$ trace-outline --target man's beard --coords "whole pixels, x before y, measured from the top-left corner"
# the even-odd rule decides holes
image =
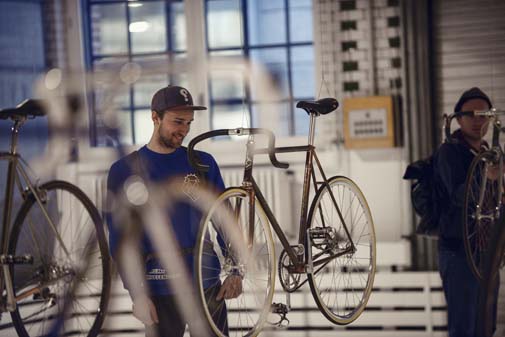
[[[164,148],[174,149],[178,148],[182,144],[176,143],[175,143],[168,137],[164,137],[166,136],[162,135],[161,130],[158,131],[159,139],[159,140],[162,146],[166,147]]]

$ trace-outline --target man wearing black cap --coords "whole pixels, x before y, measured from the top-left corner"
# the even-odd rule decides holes
[[[194,105],[192,97],[187,89],[177,86],[168,86],[157,91],[152,98],[151,106],[154,128],[150,141],[137,151],[112,164],[108,177],[108,189],[110,195],[118,195],[123,189],[124,184],[133,172],[133,168],[137,167],[142,177],[152,182],[160,182],[176,178],[199,184],[199,175],[189,163],[186,148],[181,145],[189,130],[194,118],[194,110],[205,110],[206,107]],[[146,325],[146,336],[170,337],[183,336],[186,322],[181,316],[173,296],[176,289],[169,289],[166,281],[174,276],[167,273],[156,257],[156,252],[149,239],[145,236],[142,245],[142,252],[145,257],[146,294],[133,294],[123,276],[124,287],[129,290],[133,303],[133,314]],[[183,255],[189,272],[193,272],[193,258],[192,253],[196,240],[201,215],[195,212],[188,204],[173,206],[170,215],[173,230],[180,246],[184,251]],[[213,291],[214,298],[207,299],[221,308],[215,315],[214,321],[227,334],[227,314],[223,299],[236,298],[242,291],[241,277],[232,275]],[[224,184],[217,164],[210,154],[198,151],[199,160],[210,168],[205,175],[206,182],[219,192],[224,190]],[[120,235],[120,224],[115,223],[113,217],[108,217],[110,248],[115,259]],[[188,189],[188,197],[194,198],[193,189]],[[121,275],[123,270],[119,269]]]
[[[451,137],[453,141],[442,144],[434,156],[434,163],[436,191],[442,207],[439,222],[439,269],[443,284],[444,293],[447,304],[448,322],[448,333],[450,337],[475,337],[478,303],[479,283],[468,266],[464,245],[462,238],[463,226],[462,212],[463,208],[466,176],[473,158],[486,145],[483,138],[487,132],[489,124],[488,118],[483,116],[463,115],[457,118],[460,129],[455,131]],[[474,87],[464,92],[456,104],[453,112],[471,111],[478,110],[482,111],[491,109],[492,105],[488,96],[478,88]]]

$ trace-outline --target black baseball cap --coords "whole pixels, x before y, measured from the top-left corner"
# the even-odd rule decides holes
[[[454,112],[460,112],[462,107],[464,103],[472,99],[481,99],[487,102],[489,106],[489,108],[492,108],[492,104],[489,98],[482,90],[477,87],[474,87],[464,92],[456,104],[454,110]]]
[[[197,106],[193,105],[193,100],[191,95],[188,90],[182,87],[178,86],[168,86],[159,90],[153,95],[151,103],[151,110],[156,112],[161,113],[167,110],[206,110],[207,108],[203,106]]]

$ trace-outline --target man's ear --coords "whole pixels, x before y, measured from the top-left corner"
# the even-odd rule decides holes
[[[158,115],[156,111],[152,111],[152,120],[154,124],[154,125],[158,125],[160,122],[161,121],[159,116]]]

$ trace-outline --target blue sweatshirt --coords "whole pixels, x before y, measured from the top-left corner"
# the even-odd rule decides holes
[[[188,160],[186,147],[180,147],[170,154],[162,154],[152,151],[145,146],[138,151],[138,157],[140,161],[140,173],[145,179],[149,179],[151,183],[162,182],[174,179],[181,179],[188,188],[184,190],[188,197],[195,198],[192,194],[191,184],[198,180],[198,176]],[[181,202],[174,205],[166,205],[170,208],[168,212],[176,238],[181,249],[189,272],[193,275],[194,269],[194,258],[192,253],[197,237],[202,214],[187,203]],[[145,259],[145,281],[152,295],[165,295],[174,293],[167,286],[167,279],[173,277],[159,263],[156,252],[148,237],[144,235],[142,241],[142,254]],[[107,183],[108,193],[112,197],[121,193],[124,182],[131,176],[135,166],[125,158],[120,159],[112,165],[109,171]],[[215,187],[218,192],[224,191],[224,184],[217,164],[210,154],[198,151],[199,160],[210,167],[209,171],[205,173],[205,179],[208,184]],[[122,234],[121,224],[114,222],[113,215],[109,213],[106,216],[109,229],[109,241],[112,257],[116,259],[118,245]],[[123,276],[123,281],[125,288],[129,288]],[[219,263],[216,257],[217,269],[219,271]],[[170,247],[166,248],[170,251]]]

